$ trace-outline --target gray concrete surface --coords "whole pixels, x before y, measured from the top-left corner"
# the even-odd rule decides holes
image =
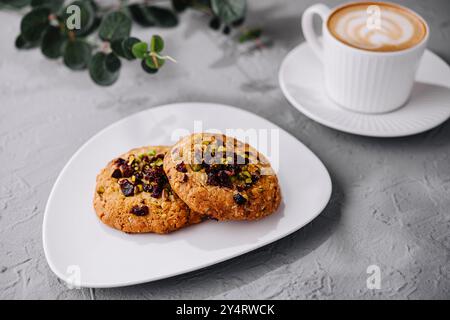
[[[329,129],[310,120],[295,109],[284,99],[277,82],[278,68],[285,54],[302,40],[299,16],[312,1],[251,1],[248,23],[261,25],[274,42],[273,47],[260,51],[248,51],[233,45],[223,37],[207,28],[205,20],[196,14],[184,14],[177,29],[166,30],[134,28],[133,34],[146,39],[155,31],[164,35],[168,52],[179,60],[178,65],[169,64],[156,76],[149,76],[140,71],[138,64],[125,62],[120,79],[113,87],[103,88],[93,85],[86,72],[71,72],[59,62],[46,60],[38,50],[16,52],[13,43],[19,29],[20,13],[0,11],[0,298],[100,299],[125,298],[150,299],[198,298],[203,299],[235,298],[324,299],[350,298],[373,299],[386,298],[393,299],[450,298],[450,126],[448,122],[428,132],[411,137],[391,139],[378,139],[355,136]],[[109,124],[126,116],[153,106],[180,101],[209,101],[233,105],[251,111],[280,125],[308,146],[323,160],[333,177],[334,191],[330,204],[317,219],[293,235],[253,252],[209,268],[173,278],[126,288],[70,290],[53,275],[45,260],[41,239],[43,212],[51,188],[60,170],[73,153],[92,135]],[[432,28],[430,48],[450,62],[450,1],[402,1],[420,13],[430,22]],[[366,288],[367,266],[377,264],[381,271],[381,289],[370,290]]]

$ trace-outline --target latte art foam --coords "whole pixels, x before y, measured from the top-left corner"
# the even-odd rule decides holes
[[[373,7],[375,3],[359,3],[346,6],[339,9],[331,15],[328,21],[328,27],[331,33],[339,40],[351,46],[365,50],[376,51],[396,51],[406,49],[419,43],[425,36],[427,31],[424,22],[417,16],[408,10],[394,5],[383,3],[376,3],[376,8]],[[371,5],[371,9],[377,9],[376,11],[368,9]]]

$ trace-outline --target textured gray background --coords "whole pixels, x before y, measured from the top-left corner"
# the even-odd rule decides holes
[[[378,139],[355,136],[329,129],[306,118],[285,100],[277,84],[278,67],[286,53],[302,40],[300,29],[300,15],[312,1],[266,1],[251,1],[249,24],[259,24],[275,42],[272,48],[254,52],[236,46],[206,27],[207,21],[196,14],[184,14],[177,29],[163,30],[134,28],[133,34],[145,39],[155,32],[163,34],[167,43],[167,51],[180,62],[176,65],[168,63],[157,77],[142,73],[137,63],[125,63],[120,79],[113,87],[103,88],[93,85],[86,72],[71,72],[59,62],[46,60],[38,50],[16,52],[12,44],[19,29],[20,13],[0,11],[0,298],[102,299],[121,298],[157,299],[162,298],[286,298],[290,299],[307,298],[334,299],[339,298],[450,298],[450,126],[449,122],[426,133],[406,138]],[[46,262],[41,244],[41,228],[44,206],[57,175],[71,155],[94,133],[125,116],[153,106],[180,101],[207,101],[234,105],[251,111],[280,125],[312,149],[323,161],[332,175],[334,191],[330,204],[316,220],[291,236],[253,252],[209,268],[173,278],[126,288],[94,290],[70,290],[53,275]],[[420,13],[432,24],[430,48],[450,62],[450,1],[402,1]],[[382,281],[380,290],[367,290],[366,285],[366,267],[376,263],[381,269]],[[339,1],[324,1],[333,5]]]

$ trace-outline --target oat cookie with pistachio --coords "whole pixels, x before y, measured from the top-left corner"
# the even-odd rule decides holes
[[[202,221],[202,216],[192,211],[172,190],[163,169],[163,160],[170,147],[160,146],[135,148],[111,161],[98,175],[94,198],[94,208],[101,221],[114,228],[129,233],[145,233],[150,232],[164,234],[179,229],[185,226],[197,223]]]
[[[170,184],[175,193],[193,210],[219,220],[254,220],[262,218],[275,212],[281,203],[281,192],[277,177],[268,160],[259,152],[247,144],[222,134],[196,133],[183,138],[171,148],[164,160],[164,168]]]

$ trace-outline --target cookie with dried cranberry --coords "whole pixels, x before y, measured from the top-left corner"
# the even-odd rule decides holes
[[[254,220],[262,218],[275,212],[279,207],[281,200],[281,192],[277,177],[268,160],[254,148],[245,143],[221,134],[197,133],[183,138],[171,148],[164,160],[164,168],[170,184],[175,193],[193,210],[219,220]]]
[[[150,232],[164,234],[201,221],[202,216],[193,212],[172,190],[163,169],[163,160],[170,147],[160,146],[144,147],[133,149],[112,161],[98,174],[94,200],[94,208],[101,221],[114,228],[129,233],[143,233]]]

